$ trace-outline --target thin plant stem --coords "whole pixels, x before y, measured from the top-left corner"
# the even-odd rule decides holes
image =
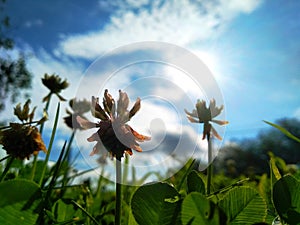
[[[117,157],[116,160],[116,197],[115,214],[116,212],[115,219],[115,225],[120,225],[121,223],[121,196],[122,186],[121,181],[122,177],[121,162],[121,157]]]
[[[51,207],[49,203],[51,202],[49,200],[53,189],[56,183],[56,181],[59,175],[59,172],[61,168],[62,159],[64,154],[66,145],[66,140],[62,148],[58,159],[56,163],[53,168],[53,171],[52,178],[49,183],[47,190],[43,199],[43,201],[41,205],[41,209],[45,210],[44,211],[50,207]],[[37,220],[37,224],[45,224],[43,223],[42,223],[44,215],[44,213],[40,213],[38,218]],[[44,186],[44,184],[42,185],[39,186]],[[41,181],[43,180],[42,178]]]
[[[31,172],[31,176],[30,178],[33,182],[35,175],[37,163],[38,154],[36,154],[35,156],[34,154],[33,165]]]
[[[128,178],[128,169],[129,161],[129,157],[126,153],[125,156],[124,167],[122,177],[123,177],[122,180],[123,178],[123,183],[126,183]]]
[[[89,169],[76,174],[69,177],[68,179],[71,180],[77,177],[92,171],[96,170],[98,167],[94,167],[94,168]]]
[[[40,121],[32,121],[30,122],[22,123],[22,125],[27,125],[35,123],[38,123]],[[4,130],[10,128],[11,126],[10,125],[8,126],[0,127],[0,130]]]
[[[76,162],[81,153],[80,150],[79,150],[75,156],[76,157],[73,157],[72,161],[70,163],[71,166],[74,167],[76,166]]]
[[[41,185],[43,181],[47,167],[50,155],[52,148],[55,135],[57,127],[59,115],[60,105],[60,103],[58,103],[55,119],[53,127],[51,136],[47,153],[44,163],[42,171],[42,173],[39,183]]]
[[[13,157],[11,157],[7,163],[5,168],[2,174],[1,173],[0,182],[2,182],[7,174],[7,173],[9,170],[15,158]]]
[[[12,156],[9,155],[7,156],[3,157],[5,158],[0,159],[0,163],[1,162],[9,158],[10,157]]]
[[[75,201],[73,200],[71,200],[71,203],[75,205],[77,207],[91,219],[95,224],[100,225],[92,215],[79,204]]]
[[[35,155],[34,154],[33,165],[31,173],[31,180],[33,181],[35,176],[37,164],[38,159],[38,155],[39,154]],[[51,96],[53,95],[50,95],[46,103],[44,110],[47,112],[48,112],[48,109],[50,104]],[[42,134],[43,130],[45,121],[41,124],[39,131],[42,136]]]
[[[104,172],[104,167],[105,167],[103,164],[100,176],[98,181],[97,188],[95,195],[96,198],[100,197],[101,190],[103,178]]]
[[[63,159],[63,161],[67,161],[65,160],[71,161],[69,160],[70,156],[70,152],[71,146],[73,142],[76,132],[76,129],[74,129],[71,135],[67,148],[66,153]]]
[[[227,191],[233,188],[233,187],[240,186],[245,182],[249,181],[250,179],[251,178],[246,178],[241,180],[240,180],[235,183],[232,184],[223,188],[212,193],[208,196],[206,197],[208,198],[212,198],[214,196]]]
[[[46,103],[44,110],[48,113],[48,109],[50,104],[51,96],[53,95],[50,95]],[[42,123],[40,127],[40,133],[42,134],[44,126],[44,123]]]
[[[70,162],[70,154],[71,146],[75,136],[76,130],[75,128],[72,133],[69,141],[68,144],[65,155],[64,154],[63,162],[68,162],[67,167],[64,174],[63,182],[63,186],[66,185],[68,173],[69,173],[69,168],[71,167]]]
[[[211,138],[207,138],[208,144],[208,161],[209,165],[207,169],[207,183],[206,194],[209,195],[210,195],[211,191],[211,184],[213,173],[212,156],[212,140]]]
[[[122,169],[122,182],[123,184],[127,183],[128,177],[129,159],[130,161],[129,155],[125,154],[124,161]],[[123,199],[128,202],[129,201],[131,196],[130,194],[130,190],[128,185],[124,185],[122,190],[123,194]]]

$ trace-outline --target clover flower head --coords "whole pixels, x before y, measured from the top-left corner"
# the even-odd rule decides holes
[[[101,152],[102,154],[106,154],[102,150],[104,146],[108,153],[113,157],[115,157],[119,160],[123,157],[124,153],[132,155],[132,149],[141,153],[142,149],[138,143],[139,142],[150,140],[150,137],[142,135],[137,132],[126,123],[137,113],[141,106],[141,101],[138,97],[133,107],[128,111],[129,101],[128,96],[126,92],[119,91],[119,98],[117,102],[114,100],[107,90],[105,90],[103,100],[103,109],[99,103],[99,98],[92,97],[92,101],[91,103],[92,107],[91,111],[93,116],[101,121],[97,123],[93,123],[77,115],[77,120],[80,125],[85,129],[94,128],[98,128],[97,132],[87,139],[90,142],[96,141],[97,142],[92,151],[91,155]]]
[[[69,85],[69,84],[66,79],[62,81],[62,79],[58,76],[60,75],[54,75],[56,74],[49,75],[46,73],[42,79],[42,83],[50,90],[50,93],[46,96],[43,98],[43,102],[45,102],[49,99],[52,94],[56,94],[61,101],[66,101],[65,97],[64,99],[59,93],[63,90],[66,89]]]
[[[80,125],[75,118],[78,116],[82,117],[82,118],[86,119],[83,114],[89,111],[90,111],[90,102],[85,99],[83,100],[78,100],[75,98],[74,98],[69,101],[69,105],[72,110],[73,111],[71,111],[67,109],[66,112],[69,115],[63,118],[66,125],[72,129],[83,129]]]
[[[47,119],[47,115],[44,115],[41,119],[37,121],[33,121],[34,114],[36,107],[30,113],[29,103],[30,105],[30,100],[27,100],[22,109],[20,104],[17,105],[14,110],[14,113],[22,123],[12,123],[7,127],[1,128],[0,133],[0,144],[2,144],[5,151],[6,149],[7,154],[15,158],[18,158],[22,160],[26,158],[28,159],[32,154],[37,155],[40,150],[47,152],[46,147],[41,137],[41,135],[36,126],[31,125],[34,123],[41,124]]]
[[[185,112],[187,115],[188,120],[193,123],[203,123],[204,125],[203,131],[203,135],[202,139],[205,139],[207,137],[208,141],[210,138],[211,132],[217,139],[222,140],[220,136],[211,124],[211,122],[215,123],[219,125],[225,125],[229,123],[228,121],[216,120],[217,119],[213,119],[218,116],[222,111],[224,107],[223,106],[217,107],[216,104],[215,99],[211,99],[210,102],[209,106],[207,109],[206,102],[207,101],[202,100],[198,100],[196,104],[196,110],[195,108],[192,112],[188,112],[186,109]]]
[[[22,160],[26,158],[28,159],[32,154],[36,156],[40,150],[47,152],[46,147],[36,126],[26,125],[18,123],[10,123],[10,128],[0,131],[0,144],[2,144],[5,151],[6,149],[7,154],[11,156]]]

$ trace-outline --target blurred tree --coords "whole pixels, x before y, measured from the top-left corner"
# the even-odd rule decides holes
[[[244,146],[240,143],[230,143],[232,144],[225,145],[220,151],[216,159],[215,163],[217,172],[223,171],[226,176],[235,177],[240,176],[238,175],[244,174],[248,176],[255,174],[261,174],[267,171],[269,167],[268,166],[268,161],[263,159],[261,156],[251,151]]]
[[[272,151],[275,155],[280,157],[285,160],[289,164],[295,164],[300,163],[300,143],[296,142],[296,141],[291,139],[275,128],[271,127],[265,132],[261,132],[258,136],[258,143],[257,150],[260,150],[263,155],[267,156],[269,151]],[[297,137],[300,137],[300,121],[294,118],[284,118],[279,120],[274,123],[281,126],[290,132]]]
[[[10,26],[9,17],[3,15],[5,0],[0,0],[0,61],[0,111],[4,110],[8,97],[10,102],[16,102],[17,98],[23,90],[31,87],[31,83],[32,75],[27,69],[25,61],[25,57],[21,54],[16,60],[11,57],[11,51],[14,47],[14,42],[11,38],[7,37],[7,33]]]
[[[246,139],[226,145],[222,147],[215,161],[217,171],[224,171],[226,175],[232,176],[236,176],[243,174],[251,175],[252,172],[260,174],[269,172],[269,165],[268,167],[269,157],[268,152],[273,152],[275,156],[282,158],[288,164],[300,164],[300,143],[297,142],[289,138],[278,130],[272,127],[270,127],[265,130],[261,131],[256,138],[250,139]],[[276,121],[275,123],[283,127],[296,136],[300,138],[300,121],[294,118],[284,118]]]

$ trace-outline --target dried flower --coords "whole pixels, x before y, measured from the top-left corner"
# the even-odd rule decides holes
[[[7,154],[13,157],[21,159],[29,158],[31,154],[37,155],[40,150],[47,152],[46,147],[36,126],[27,125],[16,123],[10,123],[10,128],[0,131],[0,144],[2,144],[5,151],[6,149]]]
[[[134,130],[126,123],[137,113],[140,108],[140,99],[138,98],[130,111],[127,110],[129,103],[129,98],[125,92],[119,91],[119,99],[116,104],[112,96],[108,92],[106,89],[104,93],[103,104],[103,109],[99,104],[99,99],[92,96],[92,115],[97,118],[100,119],[100,123],[93,123],[84,119],[77,115],[77,121],[83,128],[87,129],[96,127],[99,128],[97,132],[87,139],[90,142],[96,141],[97,142],[92,151],[91,155],[101,152],[102,144],[111,155],[119,160],[123,157],[124,153],[132,155],[132,149],[141,152],[142,150],[138,142],[142,142],[150,139],[150,137],[145,136],[138,133]]]
[[[46,73],[42,79],[42,83],[50,90],[50,93],[46,96],[43,98],[43,102],[45,102],[49,99],[52,94],[56,94],[61,101],[66,101],[59,93],[64,89],[66,89],[69,85],[69,84],[66,79],[63,82],[62,79],[58,76],[60,75],[54,75],[56,74],[49,75]]]
[[[30,105],[31,101],[29,98],[24,105],[22,109],[21,106],[21,105],[19,102],[14,109],[14,113],[22,123],[26,122],[29,123],[33,123],[33,119],[36,108],[35,106],[31,112],[30,113],[29,103]],[[34,121],[38,124],[40,124],[44,122],[48,119],[48,116],[46,112],[44,112],[43,117],[38,121]]]
[[[202,123],[204,124],[203,133],[203,139],[207,138],[209,140],[211,131],[217,139],[222,140],[220,136],[211,124],[210,122],[213,122],[219,125],[225,125],[229,123],[228,121],[224,121],[212,119],[219,115],[223,109],[223,105],[219,106],[221,107],[216,107],[216,103],[214,98],[210,102],[209,108],[206,107],[206,101],[202,100],[198,100],[196,104],[196,109],[194,109],[191,113],[186,110],[185,111],[190,122],[195,123]]]
[[[89,111],[90,111],[90,102],[86,100],[78,101],[74,98],[69,101],[69,105],[73,112],[72,112],[67,109],[66,111],[68,115],[69,116],[64,117],[64,121],[68,127],[69,127],[73,129],[83,129],[80,125],[75,118],[78,116],[79,116],[85,119],[86,118],[82,115],[85,113]]]
[[[33,121],[34,114],[36,107],[30,112],[29,103],[30,105],[30,100],[27,100],[23,107],[23,109],[19,103],[14,109],[14,113],[22,123],[12,123],[7,127],[1,128],[0,135],[0,144],[2,144],[8,155],[10,155],[13,157],[21,159],[29,158],[31,154],[37,155],[40,150],[47,152],[45,145],[41,137],[41,135],[36,126],[31,125],[35,123],[39,124],[43,122],[48,118],[44,114],[43,118],[37,121]]]

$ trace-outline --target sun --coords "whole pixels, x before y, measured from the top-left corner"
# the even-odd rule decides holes
[[[215,76],[219,76],[216,74],[218,74],[220,62],[218,59],[217,55],[211,52],[207,51],[193,50],[192,52],[202,60],[203,62],[209,69],[213,74]]]
[[[200,59],[203,61],[203,62],[208,68],[212,74],[219,85],[223,87],[227,85],[229,81],[233,83],[232,76],[226,76],[224,75],[229,73],[225,71],[227,71],[223,61],[221,59],[220,53],[212,51],[196,50],[191,51]]]

